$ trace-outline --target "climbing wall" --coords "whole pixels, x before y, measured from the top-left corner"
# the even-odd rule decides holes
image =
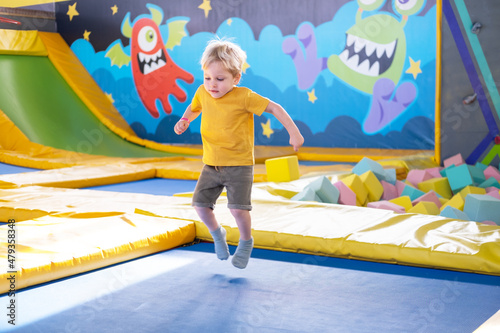
[[[442,73],[441,122],[441,161],[460,152],[464,156],[469,164],[481,162],[498,166],[499,162],[500,143],[499,130],[500,98],[498,88],[500,81],[500,68],[498,64],[500,48],[500,42],[496,36],[500,28],[500,23],[497,18],[500,13],[500,2],[481,0],[442,0],[442,7],[443,18],[442,23]]]

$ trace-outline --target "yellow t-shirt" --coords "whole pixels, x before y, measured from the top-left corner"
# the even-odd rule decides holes
[[[201,133],[203,144],[203,162],[208,165],[215,166],[229,166],[254,165],[254,114],[259,116],[264,112],[270,100],[261,96],[246,87],[234,87],[230,92],[219,98],[213,98],[205,89],[202,84],[196,92],[191,104],[191,111],[196,112],[202,112],[201,125]]]

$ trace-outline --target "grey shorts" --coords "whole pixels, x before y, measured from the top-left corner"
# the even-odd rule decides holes
[[[251,210],[251,193],[253,181],[253,165],[245,166],[222,166],[217,167],[204,165],[196,186],[193,196],[193,200],[192,205],[198,207],[207,207],[214,209],[217,200],[225,187],[227,192],[228,208],[232,209]]]

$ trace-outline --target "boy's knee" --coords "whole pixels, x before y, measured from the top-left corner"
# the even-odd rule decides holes
[[[234,209],[230,209],[231,214],[236,218],[241,217],[247,216],[249,215],[249,211],[248,210],[238,209],[232,208]]]

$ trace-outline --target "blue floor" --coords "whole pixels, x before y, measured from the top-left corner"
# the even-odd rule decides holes
[[[175,249],[19,292],[16,299],[19,306],[18,323],[14,332],[244,332],[472,332],[500,308],[500,277],[384,264],[255,249],[248,267],[244,270],[235,269],[229,261],[217,261],[211,242]],[[6,328],[5,320],[0,323],[0,328]],[[5,296],[0,304],[6,304]],[[231,254],[236,248],[230,246]]]
[[[500,309],[500,277],[325,257],[258,249],[254,249],[250,263],[244,271],[234,268],[229,261],[217,261],[212,243],[201,243],[164,252],[20,291],[16,293],[17,311],[16,326],[8,325],[6,315],[0,322],[0,331],[25,332],[278,332],[424,332],[472,332]],[[103,190],[159,194],[192,191],[195,181],[154,179],[97,188]],[[0,306],[6,311],[9,298],[5,294],[0,297]],[[0,173],[15,172],[16,168],[0,164]],[[231,254],[236,248],[230,246]]]

